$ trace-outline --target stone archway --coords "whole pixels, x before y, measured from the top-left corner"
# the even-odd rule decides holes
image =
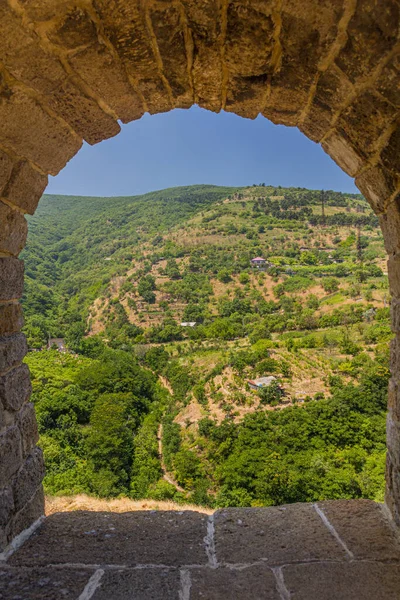
[[[395,519],[400,522],[400,241],[400,66],[399,5],[397,0],[0,0],[0,549],[5,547],[10,540],[32,524],[43,513],[43,464],[40,450],[35,447],[38,438],[33,406],[29,403],[30,385],[28,368],[21,364],[26,351],[19,300],[23,285],[23,263],[17,258],[26,241],[27,227],[24,213],[32,214],[45,188],[48,174],[57,174],[82,145],[82,139],[93,144],[119,133],[120,125],[141,117],[144,112],[156,113],[197,104],[212,111],[227,110],[251,119],[261,114],[274,122],[296,127],[321,146],[354,180],[381,220],[389,262],[394,339],[392,343],[392,378],[389,390],[387,489],[386,501]]]

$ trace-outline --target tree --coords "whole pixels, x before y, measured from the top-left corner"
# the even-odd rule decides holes
[[[232,281],[231,275],[228,269],[224,268],[220,270],[217,275],[218,280],[222,282],[223,283],[228,283],[231,281]]]
[[[281,388],[277,380],[273,380],[269,385],[263,387],[258,390],[258,394],[260,398],[260,402],[263,404],[267,404],[273,406],[279,404],[283,393]]]
[[[336,278],[332,277],[327,277],[322,280],[322,286],[325,291],[329,294],[336,292],[339,288],[339,282]]]

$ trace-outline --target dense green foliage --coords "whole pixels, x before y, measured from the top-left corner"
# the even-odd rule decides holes
[[[324,215],[321,211],[321,192],[297,188],[284,189],[263,186],[246,189],[195,186],[171,189],[131,198],[87,198],[44,196],[35,216],[30,218],[29,242],[24,253],[27,283],[23,300],[26,317],[25,329],[31,351],[26,359],[33,377],[33,396],[46,463],[45,491],[51,494],[87,493],[103,497],[125,495],[134,498],[172,499],[216,506],[268,505],[289,502],[358,497],[382,499],[385,452],[385,422],[389,329],[386,301],[387,279],[382,270],[383,246],[376,219],[360,196],[326,192]],[[251,393],[246,381],[269,373],[277,377],[277,384]],[[68,349],[67,353],[44,349],[49,337],[63,337]],[[265,270],[251,269],[250,260],[257,255],[269,259]],[[177,483],[177,487],[165,480],[163,467]],[[163,464],[159,453],[161,423]],[[308,368],[314,375],[308,379],[303,375]],[[195,321],[195,327],[180,324]]]

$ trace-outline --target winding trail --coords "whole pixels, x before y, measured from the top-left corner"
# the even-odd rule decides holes
[[[185,493],[185,491],[178,483],[171,474],[167,471],[164,460],[163,453],[162,445],[163,425],[160,423],[157,434],[158,444],[158,451],[159,451],[161,467],[163,472],[163,479],[172,485],[180,492]]]

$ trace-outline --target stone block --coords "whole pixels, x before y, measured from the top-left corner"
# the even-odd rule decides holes
[[[42,449],[38,448],[34,448],[34,450],[28,455],[14,479],[12,483],[13,487],[15,507],[16,511],[21,510],[30,500],[34,495],[42,482],[45,472]]]
[[[147,600],[151,599],[174,600],[181,600],[180,589],[180,575],[178,570],[159,569],[144,569],[146,568],[133,571],[122,570],[109,570],[105,572],[101,579],[100,585],[92,597],[92,600],[109,600],[111,597],[114,600]]]
[[[385,498],[385,502],[396,524],[400,526],[400,470],[394,467],[389,452],[386,457],[386,468],[385,479],[386,483]]]
[[[5,152],[0,150],[0,196],[11,175],[12,169],[14,164],[12,158]]]
[[[398,379],[391,378],[389,382],[388,391],[388,407],[389,411],[393,414],[396,420],[400,422],[400,383]]]
[[[95,7],[101,17],[105,33],[117,52],[128,73],[136,83],[137,89],[144,99],[149,112],[153,114],[170,110],[174,107],[167,90],[156,59],[146,19],[138,4],[129,0],[117,0],[111,4],[108,0],[96,0]]]
[[[21,436],[23,455],[27,456],[39,440],[39,436],[35,412],[33,403],[25,403],[18,414],[18,424],[21,432]]]
[[[400,423],[396,419],[393,413],[389,412],[387,416],[386,431],[386,439],[388,451],[394,466],[399,469],[400,467]]]
[[[9,336],[0,338],[0,374],[12,367],[17,366],[23,359],[27,352],[27,343],[25,335],[21,333],[19,333]]]
[[[5,409],[11,411],[18,411],[25,402],[29,399],[32,389],[29,369],[27,365],[23,364],[9,371],[0,378],[0,401]]]
[[[69,61],[74,69],[112,110],[116,113],[123,123],[127,123],[140,118],[144,112],[143,104],[137,92],[132,88],[125,71],[120,63],[111,53],[106,46],[98,43],[84,49],[70,57]]]
[[[17,256],[25,245],[27,234],[27,222],[23,215],[0,201],[0,220],[1,224],[0,233],[0,252],[5,252]]]
[[[345,500],[318,502],[318,506],[322,509],[327,518],[345,544],[357,559],[387,561],[400,560],[400,543],[383,513],[382,506],[369,500],[359,499],[355,500]]]
[[[65,78],[66,74],[60,61],[52,54],[44,49],[40,43],[39,38],[32,30],[23,26],[21,18],[5,1],[0,4],[0,54],[4,67],[19,81],[24,83],[33,89],[43,94],[48,93]],[[19,156],[25,156],[23,152]]]
[[[327,154],[349,175],[353,177],[357,175],[363,165],[363,158],[354,148],[351,142],[343,130],[333,131],[322,143],[322,147]]]
[[[336,541],[326,527],[311,504],[293,504],[280,507],[241,509],[223,509],[215,513],[215,546],[218,563],[249,563],[257,561],[264,561],[269,565],[275,565],[296,560],[341,560],[345,555],[344,550]]]
[[[77,49],[91,44],[97,40],[97,33],[96,26],[89,14],[87,10],[76,5],[72,5],[65,11],[60,11],[55,14],[56,20],[53,20],[47,29],[47,35],[51,42],[61,47],[67,51],[73,51]]]
[[[392,134],[389,139],[387,143],[384,147],[381,153],[381,161],[384,166],[391,172],[398,176],[400,169],[400,127],[399,125]]]
[[[222,33],[221,29],[220,6],[213,0],[205,0],[200,3],[196,0],[182,0],[184,8],[192,42],[192,72],[195,100],[201,107],[217,112],[221,111],[222,105],[223,67],[221,55],[221,45],[220,41]]]
[[[211,569],[190,569],[191,584],[190,591],[190,600],[202,600],[212,597],[212,600],[237,600],[241,598],[244,600],[248,599],[267,600],[281,600],[282,597],[277,589],[275,577],[271,569],[262,564],[255,566],[250,566],[241,570],[235,570],[227,568]]]
[[[24,262],[14,257],[0,257],[0,301],[5,301],[18,299],[22,296],[24,283]]]
[[[22,327],[24,322],[23,317],[21,305],[18,303],[11,304],[0,304],[0,337],[10,335],[19,332]]]
[[[47,105],[63,118],[72,128],[75,132],[87,142],[92,145],[116,135],[120,132],[120,127],[117,121],[112,117],[104,112],[99,106],[96,101],[77,89],[71,80],[64,80],[60,86],[47,96]]]
[[[355,152],[365,160],[372,157],[376,148],[376,142],[382,134],[395,119],[397,111],[391,104],[370,91],[359,94],[352,104],[342,112],[336,124],[337,129],[343,131]]]
[[[390,345],[390,370],[393,378],[400,381],[400,335],[395,335],[395,337],[391,340]]]
[[[389,52],[397,42],[399,17],[399,5],[397,0],[386,0],[383,6],[373,0],[362,0],[357,2],[356,9],[347,29],[347,42],[340,52],[336,59],[336,63],[352,82],[370,75],[371,71],[376,67],[383,56]]]
[[[13,518],[9,526],[9,537],[12,539],[23,531],[27,529],[44,514],[44,493],[41,485],[33,497],[31,499]]]
[[[0,105],[0,120],[2,125],[0,142],[9,147],[16,153],[25,157],[46,172],[55,175],[64,167],[66,163],[81,147],[82,141],[78,136],[73,134],[67,125],[49,115],[35,99],[27,95],[19,88],[10,88],[4,81],[0,83],[0,93],[3,99]]]
[[[384,239],[385,248],[388,254],[392,255],[399,251],[400,254],[400,194],[388,206],[384,214],[380,215],[379,220]]]
[[[0,489],[0,528],[5,528],[9,522],[14,510],[14,500],[12,490],[10,486]]]
[[[298,600],[397,600],[399,595],[400,583],[400,572],[398,564],[387,564],[376,562],[361,562],[339,563],[322,562],[317,564],[290,565],[283,567],[283,577],[291,599]]]
[[[162,60],[163,68],[163,72],[168,82],[175,102],[175,106],[179,108],[189,108],[194,102],[193,92],[189,75],[189,59],[186,55],[185,33],[184,26],[179,6],[168,3],[164,5],[157,5],[149,9],[150,16],[153,31],[156,37],[158,50]]]
[[[47,185],[48,178],[32,167],[29,162],[22,160],[15,164],[10,178],[1,195],[5,199],[25,212],[30,214],[34,213],[41,197]]]
[[[8,599],[39,600],[76,600],[84,590],[85,586],[88,582],[92,572],[84,569],[77,569],[59,570],[51,568],[43,569],[18,569],[0,566],[0,598]]]
[[[70,562],[72,553],[75,563],[86,564],[103,564],[132,566],[150,564],[155,565],[178,566],[185,564],[207,564],[207,558],[204,546],[207,524],[207,515],[186,511],[173,512],[157,511],[122,513],[76,511],[71,519],[70,513],[60,513],[49,516],[38,532],[33,536],[11,557],[10,562],[16,565],[46,565],[50,563],[62,564]]]
[[[53,0],[20,0],[20,3],[30,20],[41,22],[51,20],[57,16],[61,12],[67,9],[71,4],[71,0],[57,0],[56,5]]]
[[[21,435],[17,426],[11,426],[0,434],[0,481],[4,484],[8,483],[13,475],[18,471],[22,463]]]
[[[397,298],[392,298],[390,307],[391,323],[391,328],[394,333],[396,333],[400,331],[400,300],[397,300]]]
[[[335,112],[339,109],[353,92],[353,87],[351,83],[348,79],[335,65],[331,65],[319,78],[313,101],[303,123],[299,126],[300,130],[314,141],[319,142],[329,129]]]
[[[400,177],[388,171],[381,163],[368,169],[356,178],[355,182],[358,187],[370,204],[373,210],[378,214],[385,211],[393,196],[400,187]]]
[[[400,66],[400,54],[398,51],[387,63],[382,70],[375,85],[380,94],[388,100],[395,106],[398,108],[400,107],[400,82],[399,78]]]
[[[60,60],[52,53],[46,52],[40,44],[37,36],[28,30],[23,28],[18,17],[4,2],[0,9],[0,56],[10,72],[19,80],[25,83],[45,96],[45,103],[68,123],[77,134],[92,144],[117,134],[120,130],[118,123],[109,115],[102,111],[97,102],[87,95],[69,79]],[[75,7],[64,16],[65,22],[57,23],[60,29],[59,33],[67,46],[79,38],[83,44],[86,34],[79,15],[88,13]],[[30,158],[45,171],[51,172],[49,168],[40,163],[24,151],[17,154]],[[57,32],[48,27],[47,34],[54,44]],[[56,120],[53,126],[55,133],[61,124]],[[46,142],[49,146],[53,140],[50,136]],[[92,28],[95,32],[94,24],[90,21]],[[58,154],[62,149],[55,148]],[[71,157],[67,156],[65,162]]]
[[[392,310],[392,318],[393,316],[392,324],[394,325],[396,320],[397,306],[398,303],[397,298],[400,298],[400,254],[395,254],[390,256],[387,262],[390,291],[393,297],[394,302]]]

